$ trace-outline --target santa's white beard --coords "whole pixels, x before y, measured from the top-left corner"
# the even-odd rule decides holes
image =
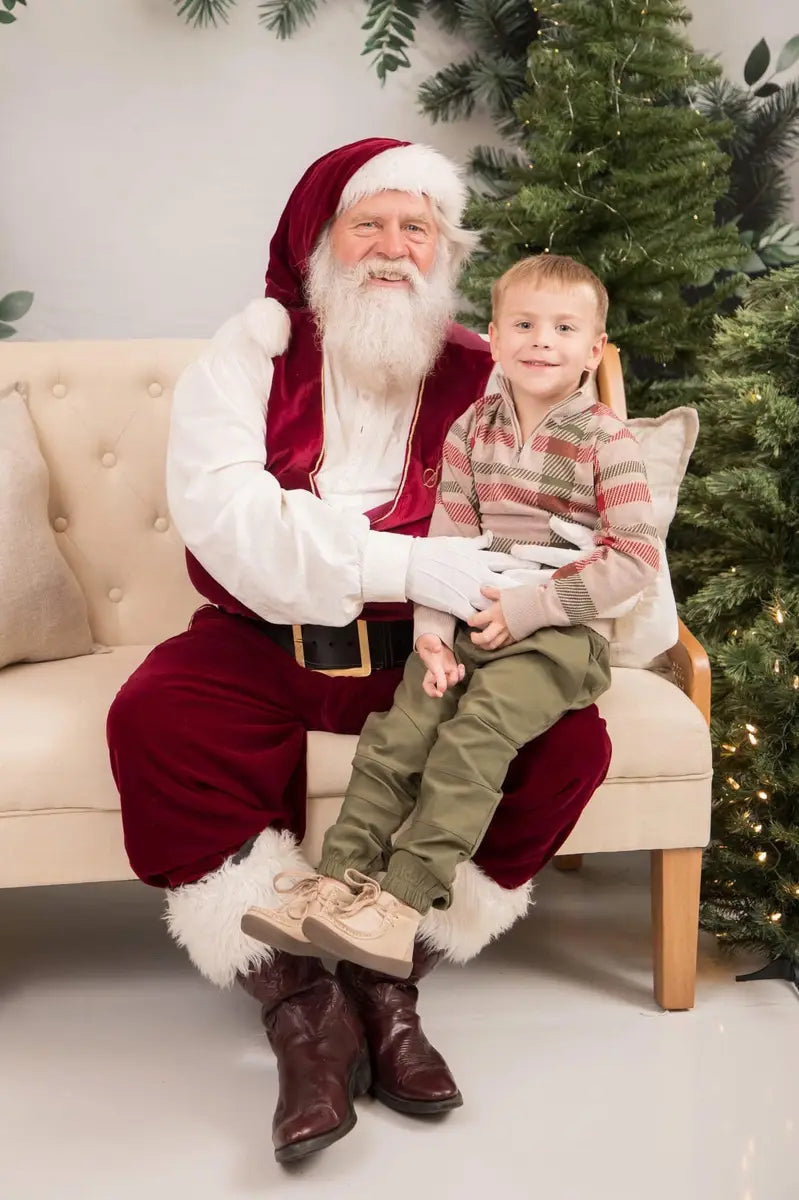
[[[372,389],[407,384],[424,376],[435,362],[443,345],[454,306],[453,288],[448,254],[442,246],[431,270],[425,276],[408,260],[394,261],[379,257],[372,257],[349,268],[341,266],[333,255],[328,237],[324,235],[309,261],[307,292],[325,347],[358,386]],[[371,274],[384,268],[399,271],[410,280],[410,288],[395,289],[367,283]]]

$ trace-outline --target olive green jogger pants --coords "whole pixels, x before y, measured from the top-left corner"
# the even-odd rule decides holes
[[[610,685],[609,651],[607,641],[588,627],[543,628],[524,640],[496,651],[482,650],[471,642],[468,629],[459,625],[454,648],[456,659],[466,667],[465,679],[438,698],[427,697],[421,686],[426,669],[417,653],[411,654],[390,711],[371,715],[364,726],[354,758],[353,771],[339,819],[326,834],[319,873],[341,879],[350,867],[372,876],[385,870],[382,887],[424,914],[432,906],[448,908],[456,865],[474,854],[499,803],[507,770],[520,747],[552,727],[564,713],[592,705]]]

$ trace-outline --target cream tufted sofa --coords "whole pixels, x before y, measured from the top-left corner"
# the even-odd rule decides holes
[[[31,411],[51,474],[50,517],[62,551],[84,589],[98,651],[91,656],[49,663],[13,665],[0,673],[0,887],[128,879],[131,875],[123,847],[118,798],[108,765],[104,732],[106,712],[117,690],[156,643],[183,629],[200,600],[187,579],[181,543],[165,507],[164,462],[172,388],[183,366],[199,353],[201,342],[144,340],[115,342],[7,343],[0,348],[0,387],[17,379],[28,384]],[[671,656],[679,686],[659,673],[615,668],[612,688],[600,703],[615,749],[608,779],[596,794],[565,846],[558,864],[568,870],[587,852],[651,850],[655,994],[666,1009],[689,1008],[693,1005],[701,850],[709,835],[711,760],[709,737],[709,671],[702,647],[684,630]],[[309,854],[318,853],[323,831],[338,810],[355,739],[313,732],[309,740]],[[600,396],[618,411],[625,411],[618,355],[610,348],[599,377]]]

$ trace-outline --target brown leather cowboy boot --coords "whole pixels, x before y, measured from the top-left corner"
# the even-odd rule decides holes
[[[277,1162],[293,1162],[326,1147],[345,1136],[357,1123],[353,1099],[369,1090],[370,1080],[369,1056],[362,1025],[337,980],[323,968],[318,959],[276,952],[272,962],[237,978],[242,986],[262,1004],[262,1021],[278,1063],[279,1095],[273,1122],[273,1139]]]
[[[412,974],[406,981],[375,972],[345,961],[338,963],[337,975],[360,1016],[367,1038],[372,1068],[372,1094],[386,1105],[400,1112],[418,1115],[436,1114],[461,1106],[464,1101],[442,1056],[429,1042],[422,1029],[416,1009],[418,994],[417,984],[441,959],[443,953],[427,950],[417,941],[414,950]]]

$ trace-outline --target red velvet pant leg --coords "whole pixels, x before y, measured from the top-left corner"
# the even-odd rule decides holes
[[[107,730],[112,769],[120,794],[126,847],[133,870],[146,882],[159,886],[174,886],[199,879],[269,825],[291,828],[300,838],[304,832],[306,784],[306,733],[309,728],[358,734],[369,712],[389,707],[402,670],[384,671],[364,679],[332,678],[305,670],[272,642],[258,623],[208,607],[197,612],[188,631],[155,648],[118,694],[109,713]]]
[[[504,888],[515,888],[531,880],[555,854],[570,833],[595,790],[604,780],[610,762],[611,748],[604,721],[593,706],[567,714],[550,730],[522,749],[507,775],[503,798],[473,861]]]

